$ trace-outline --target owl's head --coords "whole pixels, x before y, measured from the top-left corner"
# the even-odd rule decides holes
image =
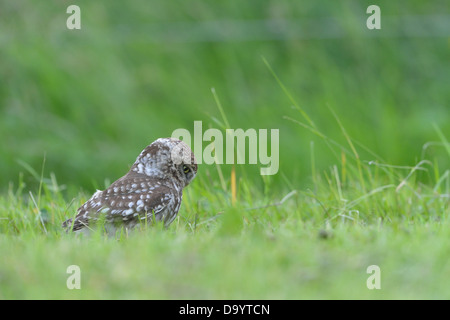
[[[138,173],[145,174],[151,177],[162,179],[171,179],[182,187],[186,186],[195,178],[197,171],[197,162],[193,153],[188,145],[182,141],[174,138],[160,138],[155,141],[145,148],[138,157],[130,170]]]

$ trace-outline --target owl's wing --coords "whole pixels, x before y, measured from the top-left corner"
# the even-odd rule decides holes
[[[63,227],[69,230],[77,231],[89,225],[96,220],[103,219],[109,223],[121,223],[126,224],[138,222],[141,220],[153,221],[153,217],[158,221],[162,220],[167,224],[171,222],[175,217],[179,209],[181,202],[181,194],[174,189],[144,177],[143,178],[127,179],[120,179],[114,183],[107,189],[103,191],[98,191],[84,204],[79,208],[73,222],[69,219],[63,223]]]

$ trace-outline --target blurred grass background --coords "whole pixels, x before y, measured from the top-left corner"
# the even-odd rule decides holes
[[[448,298],[449,250],[449,149],[443,146],[450,138],[449,45],[450,25],[448,1],[258,1],[127,1],[62,1],[42,2],[18,0],[0,3],[0,248],[0,298],[222,298],[258,298],[281,299],[304,298],[381,298]],[[158,137],[169,136],[177,128],[193,129],[193,121],[202,120],[204,131],[210,126],[221,129],[216,120],[222,118],[210,88],[214,88],[232,128],[280,129],[280,171],[276,176],[260,178],[258,166],[237,167],[237,204],[231,205],[229,190],[230,166],[200,166],[198,176],[185,192],[179,215],[167,231],[157,227],[117,239],[107,239],[99,233],[88,239],[64,233],[60,226],[97,188],[101,189],[125,173],[141,150]],[[78,264],[82,271],[82,291],[66,289],[67,265]],[[366,29],[366,8],[374,3],[381,7],[382,30]],[[81,7],[82,30],[66,29],[67,7],[73,3]],[[367,266],[375,264],[382,269],[382,290],[367,290]],[[298,125],[295,121],[305,121],[297,108],[292,108],[293,101],[309,115],[325,139]],[[264,62],[263,57],[286,87],[286,94]],[[343,152],[354,144],[357,151]],[[341,145],[329,143],[328,136]],[[40,178],[45,157],[45,173]],[[223,169],[223,180],[216,176]]]
[[[19,0],[0,3],[0,137],[0,188],[5,189],[10,181],[18,181],[19,172],[24,172],[27,184],[37,183],[21,163],[26,163],[39,173],[45,156],[45,172],[54,172],[60,183],[76,190],[102,188],[105,180],[113,181],[125,173],[141,150],[158,137],[170,136],[175,128],[185,128],[193,132],[193,120],[202,120],[204,129],[218,126],[212,119],[220,116],[211,91],[214,86],[233,128],[280,128],[280,173],[272,178],[273,183],[282,187],[284,175],[300,189],[310,182],[310,140],[317,140],[311,133],[283,117],[299,118],[299,113],[291,108],[291,103],[262,61],[264,56],[278,76],[325,134],[342,141],[340,129],[326,105],[335,109],[348,133],[392,165],[415,165],[426,142],[439,141],[433,123],[448,137],[450,130],[449,6],[448,1],[377,1],[382,13],[382,30],[369,31],[366,27],[366,8],[374,1],[188,1],[76,1],[40,2]],[[82,30],[68,30],[66,9],[72,3],[81,7]],[[335,162],[322,140],[315,145],[317,167],[320,171]],[[441,167],[448,167],[443,147],[433,146],[425,151]],[[258,180],[259,165],[248,170],[248,178]],[[362,160],[373,160],[372,156],[361,151]],[[210,170],[204,164],[200,172]]]

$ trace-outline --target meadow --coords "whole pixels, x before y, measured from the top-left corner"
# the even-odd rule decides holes
[[[450,82],[448,5],[440,1],[378,2],[382,13],[382,30],[368,30],[366,25],[368,1],[217,1],[213,4],[202,1],[151,1],[131,1],[125,5],[118,1],[81,2],[82,30],[67,30],[66,25],[68,2],[46,4],[23,0],[0,4],[0,138],[0,299],[449,299],[450,249],[450,94],[447,86]],[[126,173],[140,151],[155,139],[169,136],[180,127],[192,132],[196,121],[202,121],[204,128],[279,129],[279,170],[276,175],[260,176],[261,165],[202,164],[194,181],[186,188],[178,217],[167,230],[159,225],[111,239],[98,232],[89,238],[64,233],[60,224],[93,194]],[[73,264],[81,269],[81,289],[67,288],[67,268]],[[370,290],[370,266],[379,266],[381,288]]]

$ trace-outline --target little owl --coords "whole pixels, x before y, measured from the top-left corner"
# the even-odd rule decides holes
[[[62,226],[68,231],[87,231],[98,220],[104,221],[105,230],[111,234],[120,228],[131,229],[143,223],[150,223],[154,220],[163,222],[166,227],[175,219],[180,208],[182,197],[182,190],[195,178],[197,171],[197,162],[189,146],[177,139],[171,138],[160,138],[155,141],[145,148],[138,157],[128,173],[113,183],[105,191],[98,191],[85,203],[78,209],[76,217],[65,221]]]

